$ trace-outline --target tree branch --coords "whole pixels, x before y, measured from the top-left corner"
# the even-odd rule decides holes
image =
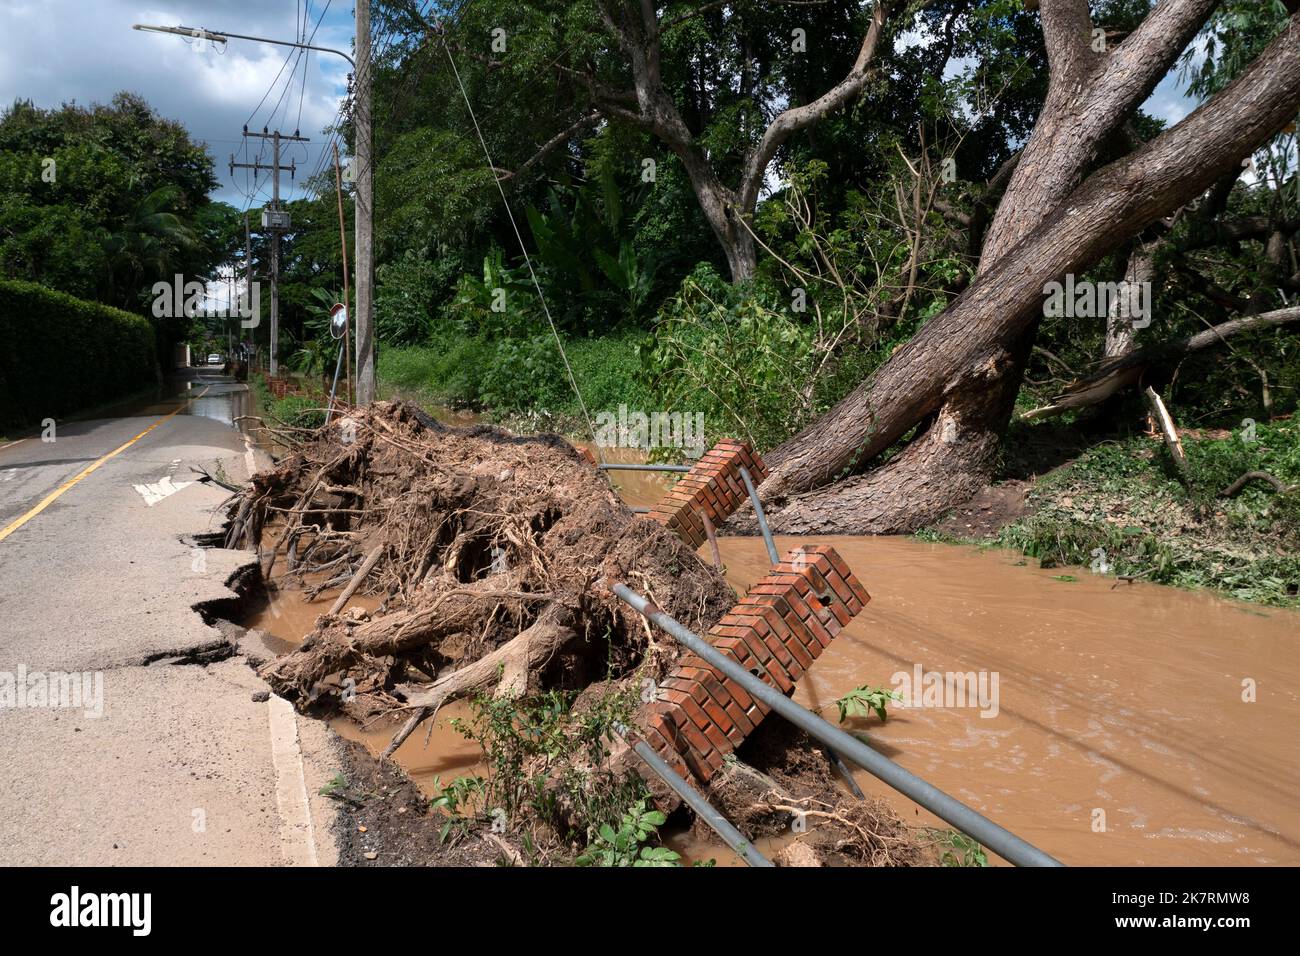
[[[867,68],[873,58],[887,18],[893,10],[896,0],[877,0],[872,11],[872,21],[854,64],[848,75],[840,83],[809,104],[788,109],[777,116],[768,127],[759,144],[747,157],[738,195],[738,203],[742,216],[752,213],[767,168],[779,147],[794,133],[810,126],[845,105],[861,91],[868,77]]]
[[[533,155],[515,170],[498,174],[498,180],[505,181],[516,178],[521,175],[555,149],[569,140],[576,133],[583,128],[593,125],[600,120],[602,114],[598,111],[594,111],[578,120],[543,144]]]

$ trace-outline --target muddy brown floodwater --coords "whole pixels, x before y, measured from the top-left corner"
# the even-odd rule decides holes
[[[867,732],[876,749],[1070,865],[1297,864],[1300,851],[1300,613],[1247,606],[1204,594],[1141,583],[1123,584],[1083,569],[1068,569],[1073,582],[1024,563],[1020,555],[898,538],[820,537],[815,541],[834,545],[873,595],[870,605],[843,631],[799,685],[795,699],[836,723],[835,699],[861,684],[891,687],[894,674],[987,672],[998,677],[996,717],[992,707],[890,707],[888,720],[851,718],[846,727]],[[761,541],[724,537],[721,548],[731,584],[742,590],[763,574],[768,563]],[[940,823],[863,771],[857,780],[916,823]],[[782,552],[811,540],[777,536]],[[1256,702],[1243,702],[1243,682],[1254,682]]]
[[[867,734],[874,748],[1070,865],[1300,864],[1300,612],[1252,607],[1210,595],[1141,583],[1124,584],[1084,569],[1042,570],[1013,553],[890,537],[777,537],[782,552],[802,544],[833,544],[874,598],[801,680],[795,699],[836,723],[836,698],[861,685],[902,689],[899,675],[984,675],[985,700],[922,700],[920,707],[889,706],[889,720],[851,718],[844,727]],[[458,776],[484,773],[481,751],[451,726],[469,707],[459,701],[442,708],[432,728],[412,735],[397,753],[397,760],[426,794]],[[286,592],[247,624],[295,646],[333,599],[329,593],[306,605],[300,592]],[[768,557],[759,538],[721,538],[729,582],[741,593],[766,571]],[[651,505],[672,481],[655,473],[613,472],[610,476],[629,505]],[[865,791],[882,796],[915,825],[944,824],[861,770],[856,777]],[[740,862],[725,848],[675,833],[669,842],[689,860],[714,858],[721,866]],[[390,739],[392,727],[366,729],[340,718],[331,726],[378,754]],[[608,461],[644,461],[636,450],[606,449]],[[759,847],[770,854],[786,840],[779,837]]]

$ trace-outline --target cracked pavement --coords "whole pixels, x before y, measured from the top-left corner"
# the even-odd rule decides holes
[[[226,645],[225,638],[193,609],[200,603],[235,597],[225,583],[254,557],[247,552],[197,548],[192,536],[219,530],[225,489],[194,481],[150,505],[135,485],[192,481],[191,466],[220,467],[232,481],[247,481],[250,456],[240,433],[229,424],[230,409],[245,387],[201,371],[185,394],[204,397],[167,402],[119,417],[58,423],[56,441],[46,444],[38,435],[0,448],[0,530],[5,528],[92,464],[156,423],[154,429],[99,466],[0,541],[0,675],[103,672],[103,716],[78,708],[0,704],[0,865],[276,865],[335,861],[331,831],[336,808],[317,792],[338,770],[329,728],[252,698],[268,689],[241,656],[195,658],[193,651]]]

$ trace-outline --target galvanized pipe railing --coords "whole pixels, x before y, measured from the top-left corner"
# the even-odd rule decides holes
[[[706,800],[704,796],[679,775],[643,740],[639,740],[631,745],[637,755],[735,852],[748,865],[758,867],[773,867],[772,863],[760,853],[746,837]],[[627,728],[619,728],[621,734],[626,735]]]
[[[772,565],[779,563],[779,555],[758,494],[749,471],[742,465],[739,470],[755,513],[756,519],[766,547]]]
[[[603,463],[596,466],[601,470],[655,471],[664,472],[675,472],[686,473],[691,470],[690,466],[681,465],[659,464],[624,463]]]
[[[619,584],[612,589],[618,597],[719,671],[738,683],[752,696],[847,759],[861,767],[992,851],[1018,866],[1062,866],[1059,861],[907,770],[783,695],[625,585]]]

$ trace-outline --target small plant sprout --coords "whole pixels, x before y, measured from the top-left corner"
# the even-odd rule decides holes
[[[865,685],[851,691],[835,701],[839,711],[839,720],[842,724],[848,717],[867,717],[874,711],[883,723],[887,720],[887,704],[892,701],[899,702],[902,698],[896,691]]]

